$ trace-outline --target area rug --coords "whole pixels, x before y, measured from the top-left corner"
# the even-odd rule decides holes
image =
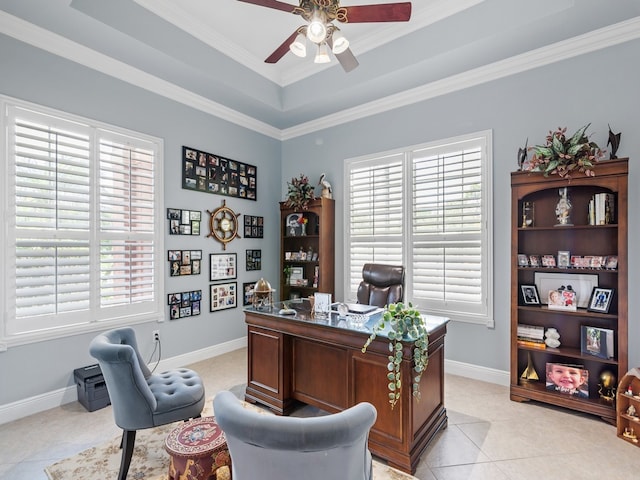
[[[117,437],[102,445],[88,449],[72,457],[64,459],[44,469],[50,480],[89,480],[117,478],[121,458],[120,437]],[[171,430],[181,422],[137,432],[135,448],[127,480],[168,480],[169,457],[164,448],[164,441]],[[417,480],[417,478],[373,460],[374,480]],[[212,415],[212,400],[208,400],[202,416]],[[245,404],[247,408],[258,408],[249,404]]]

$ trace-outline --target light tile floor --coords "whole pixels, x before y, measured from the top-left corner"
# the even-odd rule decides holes
[[[617,438],[615,428],[596,417],[578,414],[532,402],[518,403],[510,401],[507,387],[447,374],[445,381],[445,403],[449,419],[448,427],[438,434],[422,456],[415,476],[421,480],[521,480],[610,479],[637,478],[640,471],[640,448]],[[113,421],[110,407],[88,412],[76,402],[0,426],[0,478],[15,480],[46,480],[45,467],[121,434]],[[241,349],[190,366],[203,377],[208,397],[221,390],[246,382],[246,349]]]

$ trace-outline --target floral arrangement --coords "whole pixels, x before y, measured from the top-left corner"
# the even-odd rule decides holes
[[[421,378],[428,365],[428,333],[423,319],[419,311],[409,302],[407,306],[399,302],[387,305],[380,322],[376,324],[370,336],[363,347],[361,352],[365,353],[367,348],[376,337],[378,333],[383,333],[388,326],[387,337],[389,341],[388,372],[386,376],[389,402],[392,409],[400,399],[402,390],[401,367],[404,347],[403,341],[412,343],[413,361],[413,368],[415,375],[412,379],[412,394],[415,398],[420,399],[420,384]]]
[[[300,216],[297,221],[298,223],[302,225],[306,225],[308,222],[308,218],[304,217],[305,216]]]
[[[287,198],[285,204],[288,208],[307,210],[309,202],[315,199],[314,186],[311,185],[307,176],[300,174],[299,178],[292,178],[291,182],[287,183],[288,187]]]
[[[602,149],[594,142],[589,141],[586,131],[590,124],[588,124],[574,133],[570,138],[566,137],[566,127],[560,127],[554,131],[550,131],[546,138],[546,144],[529,147],[529,150],[533,150],[534,154],[530,162],[525,166],[525,170],[537,172],[543,172],[545,177],[555,173],[562,177],[570,178],[571,173],[580,172],[588,176],[595,176],[594,166],[604,155]]]

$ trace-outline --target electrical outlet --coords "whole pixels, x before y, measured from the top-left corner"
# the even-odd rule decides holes
[[[159,342],[160,341],[160,337],[159,330],[155,330],[152,332],[153,338],[153,339],[155,342]]]

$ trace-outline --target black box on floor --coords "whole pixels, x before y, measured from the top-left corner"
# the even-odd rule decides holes
[[[77,388],[78,401],[90,412],[107,406],[111,404],[105,381],[100,368],[98,364],[80,368],[74,370],[74,377]]]

